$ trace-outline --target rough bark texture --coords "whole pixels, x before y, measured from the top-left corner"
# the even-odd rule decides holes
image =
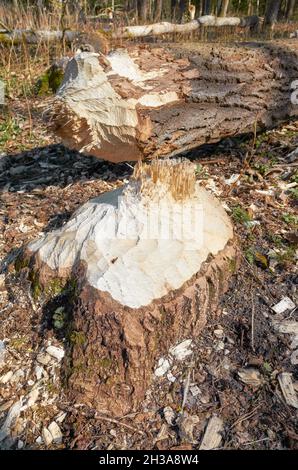
[[[120,416],[136,409],[152,380],[153,371],[159,357],[167,355],[170,347],[185,339],[197,337],[208,320],[212,318],[220,298],[227,288],[229,279],[232,274],[231,266],[236,258],[235,246],[231,243],[212,260],[208,260],[199,273],[180,289],[153,303],[148,308],[132,309],[122,306],[107,295],[87,286],[82,290],[74,316],[74,330],[83,334],[87,341],[83,344],[75,344],[71,353],[72,361],[70,366],[69,389],[71,398],[78,402],[91,403],[94,408]]]
[[[222,17],[226,17],[229,5],[229,0],[222,0],[219,12],[219,16]]]
[[[294,13],[295,8],[296,0],[288,0],[287,4],[286,13],[286,19],[289,20],[291,19]]]
[[[30,261],[22,265],[29,266],[31,280],[37,290],[51,292],[55,286],[67,283],[75,288],[75,306],[70,308],[73,317],[69,335],[69,349],[65,362],[69,395],[74,400],[118,416],[136,410],[152,380],[157,361],[171,352],[171,348],[184,340],[194,341],[208,320],[215,313],[218,303],[238,265],[238,255],[230,219],[217,199],[195,181],[194,171],[189,172],[188,163],[163,160],[137,166],[135,177],[125,188],[106,193],[83,205],[61,229],[48,233],[29,245],[25,258]]]
[[[155,156],[172,156],[205,143],[215,142],[225,137],[255,131],[253,129],[270,128],[284,120],[298,115],[298,108],[291,101],[291,82],[298,77],[298,45],[296,40],[271,44],[250,44],[246,46],[210,45],[154,47],[142,46],[129,46],[126,52],[122,50],[106,57],[111,67],[85,55],[73,60],[70,74],[72,79],[70,85],[67,78],[57,97],[53,118],[54,128],[66,145],[101,158],[117,162]],[[108,89],[104,97],[103,82]]]
[[[266,8],[264,22],[264,27],[273,27],[277,20],[279,10],[281,1],[279,0],[268,0],[266,4]]]
[[[98,291],[85,282],[77,284],[78,297],[72,310],[73,316],[70,345],[65,358],[64,368],[67,379],[67,389],[70,399],[78,403],[84,403],[102,412],[120,416],[137,409],[153,379],[153,375],[158,359],[168,355],[170,347],[186,339],[195,340],[208,321],[215,317],[220,298],[228,288],[229,282],[239,263],[239,257],[235,242],[231,240],[222,251],[215,256],[210,256],[201,267],[200,271],[179,289],[171,292],[162,298],[154,301],[148,306],[134,309],[121,305],[107,293]],[[39,285],[46,287],[57,282],[57,275],[36,256],[30,265],[38,275]],[[86,267],[82,263],[72,275],[77,279],[84,279]],[[64,281],[69,277],[65,270]],[[33,256],[28,251],[27,256]]]

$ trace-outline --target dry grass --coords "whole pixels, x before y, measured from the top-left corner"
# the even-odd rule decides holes
[[[36,7],[19,4],[18,9],[14,9],[12,5],[0,2],[0,15],[2,27],[6,27],[10,30],[16,29],[37,30],[53,30],[60,29],[62,21],[64,28],[75,29],[79,24],[78,14],[74,12],[73,14],[69,15],[65,14],[58,2],[50,9],[38,11]]]

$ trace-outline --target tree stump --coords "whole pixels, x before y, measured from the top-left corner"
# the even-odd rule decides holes
[[[153,378],[157,361],[179,342],[187,339],[194,340],[215,311],[221,296],[227,288],[229,280],[237,267],[238,259],[232,225],[224,209],[215,197],[199,185],[195,178],[194,165],[185,160],[155,160],[149,165],[142,163],[136,165],[133,176],[127,186],[104,194],[83,205],[62,228],[47,234],[28,246],[26,255],[30,260],[31,277],[41,287],[46,288],[57,279],[75,281],[77,295],[73,311],[71,335],[73,339],[67,362],[69,396],[76,401],[117,416],[136,410]]]
[[[208,44],[159,46],[129,45],[125,48],[112,51],[106,56],[85,52],[75,56],[69,63],[63,83],[51,107],[50,118],[54,130],[66,145],[81,152],[115,162],[135,160],[145,157],[174,156],[203,144],[216,142],[223,138],[272,127],[287,119],[298,115],[298,107],[291,100],[291,84],[298,76],[298,41],[281,42],[233,46]]]

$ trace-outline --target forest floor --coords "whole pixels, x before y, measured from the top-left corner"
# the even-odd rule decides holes
[[[50,310],[34,293],[25,272],[15,273],[14,262],[23,245],[37,238],[44,232],[57,228],[68,219],[75,209],[91,198],[122,185],[132,173],[132,167],[126,163],[114,165],[91,158],[66,149],[57,142],[42,120],[43,98],[10,92],[7,110],[0,118],[0,341],[0,444],[1,448],[142,449],[195,449],[200,447],[208,422],[216,415],[222,422],[220,449],[298,449],[297,419],[298,383],[297,252],[298,152],[290,154],[298,148],[298,120],[257,135],[227,139],[217,145],[207,146],[187,156],[197,163],[197,179],[221,200],[234,222],[242,253],[242,264],[233,277],[230,289],[224,297],[216,315],[199,337],[191,354],[173,365],[170,374],[155,379],[137,413],[114,420],[80,404],[74,405],[68,401],[63,388],[63,348],[65,340],[60,333],[57,316],[66,299],[58,295]],[[271,309],[285,297],[289,298],[279,314]],[[285,376],[290,383],[291,401],[282,383]],[[51,345],[57,346],[52,355],[45,350]],[[16,83],[20,78],[21,72],[16,72]]]

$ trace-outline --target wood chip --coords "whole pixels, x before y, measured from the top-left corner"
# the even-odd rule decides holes
[[[273,327],[277,332],[282,333],[298,335],[298,322],[291,320],[286,320],[282,321],[272,321]]]
[[[223,421],[219,418],[215,416],[213,416],[209,421],[206,430],[201,444],[199,448],[199,450],[210,450],[215,449],[219,447],[222,439],[222,435],[221,434],[223,430]]]
[[[278,379],[285,401],[288,405],[298,409],[298,400],[297,395],[294,388],[292,380],[292,374],[287,372],[285,372],[278,375]]]
[[[258,387],[263,384],[263,380],[262,376],[258,370],[258,369],[250,367],[246,369],[242,369],[238,371],[238,375],[241,381],[246,384],[254,387]]]
[[[283,313],[287,310],[291,310],[295,308],[295,305],[293,301],[288,297],[283,297],[282,300],[272,307],[272,309],[275,313],[279,314]]]

